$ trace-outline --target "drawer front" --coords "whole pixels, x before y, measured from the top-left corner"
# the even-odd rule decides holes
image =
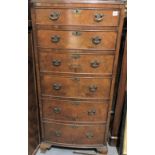
[[[107,78],[82,78],[79,83],[78,92],[80,97],[85,98],[107,98],[105,99],[109,98],[110,92],[111,80]]]
[[[105,125],[78,125],[70,124],[52,123],[44,123],[44,140],[53,142],[71,144],[91,144],[89,145],[98,144],[103,144],[105,131]]]
[[[38,39],[38,46],[40,47],[55,48],[60,49],[64,48],[69,49],[89,49],[108,50],[115,50],[116,42],[117,32],[113,31],[114,32],[108,31],[68,31],[69,30],[65,31],[43,30],[39,30],[37,31]]]
[[[52,99],[54,100],[44,100],[42,101],[43,113],[43,118],[45,119],[49,119],[65,121],[72,121],[87,122],[91,122],[92,124],[92,121],[97,122],[106,122],[108,109],[108,103],[104,102],[99,102],[81,101],[74,101],[60,100],[56,100]]]
[[[77,96],[77,84],[72,77],[70,78],[66,78],[59,76],[53,76],[43,75],[45,76],[41,76],[41,90],[42,94],[56,96],[73,97]]]
[[[112,10],[94,9],[36,9],[36,22],[37,24],[46,25],[70,25],[77,26],[75,25],[84,26],[118,26],[119,18],[119,11],[117,10]]]
[[[65,72],[76,73],[74,72],[81,73],[97,73],[112,74],[113,64],[114,60],[114,56],[112,55],[105,55],[94,53],[96,54],[92,54],[74,53],[70,53],[66,51],[64,52],[53,52],[55,51],[49,52],[45,52],[41,51],[43,52],[39,52],[39,56],[40,70],[43,72],[48,72],[46,71],[53,72]]]
[[[41,86],[42,90],[41,91],[43,95],[48,95],[65,97],[69,97],[90,98],[109,98],[110,89],[111,83],[111,79],[107,78],[88,77],[69,77],[55,76],[43,75],[45,76],[41,76]]]

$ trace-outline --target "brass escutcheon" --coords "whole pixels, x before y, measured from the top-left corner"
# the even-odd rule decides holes
[[[76,82],[80,81],[80,78],[78,77],[73,77],[72,80]]]
[[[80,57],[81,56],[77,53],[74,54],[73,53],[71,57],[74,59],[79,59]]]
[[[72,101],[71,103],[74,105],[80,105],[80,101]]]
[[[72,35],[76,36],[80,36],[82,33],[78,31],[74,31],[73,30]]]
[[[73,9],[73,13],[78,14],[80,14],[81,10],[77,8],[78,9]]]

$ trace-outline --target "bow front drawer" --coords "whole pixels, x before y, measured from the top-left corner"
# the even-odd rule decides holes
[[[75,144],[84,145],[82,144],[92,145],[103,144],[105,129],[105,125],[81,125],[56,123],[44,123],[44,140],[46,141],[50,141],[58,143]]]
[[[78,98],[101,98],[109,98],[111,82],[111,79],[109,78],[95,77],[84,77],[70,76],[72,77],[66,76],[58,76],[50,75],[52,76],[47,75],[43,75],[42,77],[41,75],[41,92],[43,96],[56,96]]]
[[[86,52],[81,53],[76,51],[72,53],[64,50],[62,51],[47,50],[43,49],[45,50],[40,50],[39,55],[40,72],[54,72],[73,73],[88,73],[92,74],[93,73],[108,74],[112,74],[113,65],[114,59],[114,55],[100,54],[102,53],[96,52],[87,54]]]
[[[37,32],[38,40],[38,46],[41,47],[50,48],[65,49],[63,48],[70,49],[91,49],[110,50],[115,50],[117,34],[117,32],[113,31],[73,31],[65,30],[67,31],[56,30],[58,31],[52,30],[38,30]]]
[[[98,122],[105,123],[107,119],[108,107],[108,103],[107,101],[101,102],[95,101],[97,102],[89,101],[83,101],[75,100],[77,101],[67,100],[59,100],[54,99],[50,100],[44,100],[42,101],[43,113],[43,119],[53,120],[66,121],[86,122],[94,123]]]
[[[113,10],[95,9],[81,9],[75,8],[77,9],[36,9],[36,23],[42,25],[65,25],[82,26],[118,26],[119,22],[119,10]]]

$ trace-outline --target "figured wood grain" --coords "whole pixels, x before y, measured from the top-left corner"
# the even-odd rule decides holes
[[[102,144],[103,142],[104,137],[105,125],[77,125],[71,124],[53,123],[46,123],[48,122],[44,123],[44,132],[45,136],[44,139],[45,141],[49,141],[59,143],[73,144],[86,145],[91,145],[96,144],[94,145]],[[87,134],[89,134],[89,133],[93,134],[92,138],[87,138]],[[57,136],[58,132],[60,135],[61,136]]]
[[[38,41],[38,45],[39,47],[54,48],[74,49],[89,49],[108,50],[115,50],[117,34],[117,32],[107,32],[99,31],[95,32],[91,31],[92,32],[86,31],[76,30],[82,34],[79,36],[72,35],[74,34],[72,33],[77,31],[64,31],[60,30],[56,31],[48,30],[38,30],[37,33]],[[54,43],[51,41],[51,37],[56,35],[60,37],[60,41],[58,43]],[[98,37],[102,39],[100,44],[95,45],[92,41],[92,38],[96,38],[94,37]]]
[[[43,50],[39,50],[40,52],[38,53],[39,57],[40,71],[43,72],[55,72],[60,73],[58,72],[73,73],[84,73],[97,74],[95,73],[102,74],[112,74],[113,65],[114,59],[114,55],[106,55],[99,53],[97,55],[97,52],[89,54],[85,53],[77,52],[71,53],[67,51],[58,51],[60,50],[55,51],[47,52]],[[95,68],[94,69],[92,65],[96,62],[100,63],[99,64],[99,66]],[[60,61],[59,65],[58,66],[54,66],[53,61]]]
[[[53,9],[36,9],[36,24],[41,25],[69,25],[76,26],[74,25],[87,26],[117,26],[119,22],[119,10],[114,9],[114,10],[95,9],[91,8],[85,9],[80,8],[79,10],[74,8],[72,9],[63,9],[55,8]],[[49,18],[50,16],[53,12],[59,13],[60,15],[58,19],[56,20],[52,20]],[[104,16],[102,21],[99,22],[95,21],[95,16],[96,14],[100,14]],[[112,15],[114,14],[112,13],[117,11],[118,13],[118,15],[116,16]],[[78,12],[80,13],[76,13],[76,10],[80,11]]]
[[[105,102],[99,102],[85,101],[81,101],[63,100],[58,100],[52,99],[54,100],[42,100],[43,108],[43,119],[54,120],[68,122],[66,121],[87,122],[91,123],[95,122],[99,122],[106,123],[107,117],[108,102],[104,101]],[[58,109],[59,111],[54,111]],[[95,113],[92,112],[95,111]]]
[[[43,102],[42,98],[49,99],[53,98],[60,99],[83,100],[91,101],[95,102],[98,100],[107,100],[109,101],[107,113],[108,111],[107,123],[105,124],[94,121],[94,127],[89,123],[83,123],[83,128],[79,128],[76,133],[75,137],[72,141],[68,141],[68,135],[63,135],[62,140],[53,140],[54,135],[52,133],[55,128],[60,129],[65,129],[65,133],[70,132],[74,133],[74,131],[70,129],[68,125],[76,125],[76,124],[81,127],[81,125],[77,124],[78,122],[75,124],[75,121],[69,124],[66,124],[65,121],[60,120],[62,123],[51,122],[50,119],[46,119],[46,124],[44,118],[44,123],[41,124],[42,128],[42,141],[50,142],[50,144],[54,144],[59,146],[76,147],[86,148],[89,147],[105,147],[107,140],[108,131],[111,105],[116,72],[118,60],[119,49],[122,26],[124,6],[121,1],[97,1],[99,0],[91,1],[93,0],[87,1],[88,0],[82,1],[78,0],[72,1],[60,0],[59,2],[51,1],[39,1],[39,0],[33,3],[33,10],[32,14],[33,18],[33,24],[35,39],[35,54],[38,79],[38,83],[40,104],[40,114],[42,120],[43,118],[42,104]],[[85,76],[81,76],[80,72],[73,73],[71,72],[65,72],[69,75],[67,76],[63,74],[63,69],[58,72],[51,70],[40,69],[40,49],[44,49],[65,50],[80,50],[84,51],[89,50],[96,52],[104,51],[103,53],[109,54],[108,52],[114,55],[113,67],[111,77],[105,77],[106,73],[102,76],[96,72],[89,73],[83,72]],[[119,16],[118,25],[116,27],[110,26],[108,28],[108,18],[104,26],[97,26],[92,24],[87,24],[88,19],[82,22],[86,24],[86,26],[79,25],[71,25],[70,26],[70,22],[74,23],[74,21],[65,20],[69,23],[65,25],[57,24],[43,24],[45,23],[39,24],[36,20],[36,9],[50,9],[48,10],[57,9],[86,9],[93,8],[93,10],[103,9],[108,12],[110,10],[119,10]],[[91,142],[86,141],[83,136],[82,132],[92,127],[94,132],[97,130],[99,131],[97,135],[98,140],[95,140]],[[56,82],[62,82],[63,86],[60,92],[56,92],[51,89],[51,83]],[[88,85],[93,83],[98,86],[97,92],[93,93],[88,92]],[[93,44],[91,39],[97,35],[104,41],[97,45]],[[51,35],[60,35],[60,41],[57,43],[51,43]],[[72,34],[74,31],[78,31],[82,32],[80,36],[76,36]],[[62,57],[66,59],[65,61],[68,62],[69,60],[66,55]],[[87,60],[89,61],[89,58],[84,58],[82,64]],[[56,53],[51,50],[51,55]],[[97,129],[102,126],[101,130]],[[82,138],[84,141],[80,142]],[[79,78],[80,76],[80,80],[76,80]],[[51,104],[52,107],[55,104]],[[45,68],[49,68],[49,66]],[[73,80],[71,83],[71,79]],[[56,121],[55,119],[52,121]]]
[[[101,78],[81,77],[74,76],[70,77],[60,76],[55,76],[43,75],[45,76],[41,76],[41,92],[43,95],[60,96],[65,97],[84,98],[105,98],[109,98],[110,93],[111,79],[107,78],[99,77]],[[59,84],[61,85],[61,89],[59,90],[54,90],[53,87],[54,84]],[[97,88],[98,89],[94,92],[91,92],[89,89],[90,86],[94,86],[94,84]]]

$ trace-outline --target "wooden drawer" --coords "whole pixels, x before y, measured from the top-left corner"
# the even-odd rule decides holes
[[[117,34],[117,32],[113,31],[75,31],[63,30],[65,31],[57,30],[38,30],[37,33],[38,39],[37,37],[39,47],[63,49],[63,48],[70,49],[89,49],[108,50],[115,50]]]
[[[88,53],[90,54],[84,53],[79,53],[81,52],[75,53],[71,53],[67,51],[62,51],[56,52],[53,50],[52,52],[41,50],[40,49],[39,55],[40,71],[43,72],[58,72],[81,73],[89,73],[112,74],[113,65],[114,59],[114,55],[105,55],[100,53],[94,52],[96,53]]]
[[[46,25],[63,25],[84,26],[118,26],[119,22],[119,12],[118,10],[114,10],[108,9],[110,10],[98,9],[85,9],[79,8],[81,9],[37,9],[35,10],[36,14],[36,22],[37,24]]]
[[[95,145],[99,144],[103,144],[105,131],[105,125],[78,125],[70,124],[52,123],[44,123],[44,139],[45,141],[49,141],[58,143],[75,144],[81,144],[79,145],[86,144],[91,145],[95,144]]]
[[[41,78],[41,92],[43,96],[50,96],[48,95],[65,97],[82,98],[109,98],[110,88],[111,84],[111,80],[110,78],[96,77],[77,77],[73,76],[73,77],[62,76],[42,75]]]
[[[107,119],[108,107],[108,102],[101,102],[83,101],[76,101],[62,100],[58,100],[52,99],[54,100],[42,100],[43,116],[44,119],[49,119],[47,120],[53,119],[51,120],[68,121],[87,122],[93,123],[94,122],[101,122],[105,123]]]

